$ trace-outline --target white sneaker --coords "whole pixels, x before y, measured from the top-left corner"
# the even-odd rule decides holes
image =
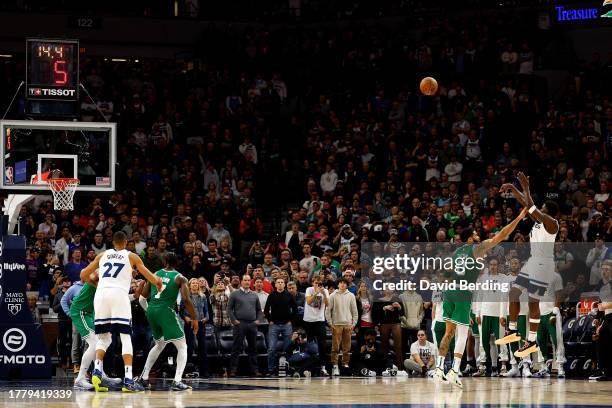
[[[334,365],[332,369],[332,376],[340,376],[339,366],[338,365]]]
[[[113,385],[118,385],[122,383],[124,379],[120,378],[116,378],[108,377],[104,372],[102,375],[102,381]]]
[[[513,365],[510,370],[505,373],[501,374],[504,377],[516,377],[520,376],[520,372],[517,365]]]
[[[404,370],[399,370],[398,372],[397,370],[396,376],[401,377],[407,377],[409,376],[407,372]]]
[[[471,375],[476,368],[474,367],[469,363],[467,363],[465,368],[462,373],[464,375]]]
[[[372,377],[376,377],[376,372],[374,371],[369,370],[368,372],[368,376]]]
[[[472,375],[472,377],[486,377],[486,366],[481,365],[478,367],[478,371],[474,372]]]
[[[95,386],[86,379],[82,379],[77,381],[75,380],[74,384],[74,388],[84,390],[92,390],[94,387]]]
[[[433,377],[436,381],[437,382],[443,383],[447,383],[448,381],[446,377],[442,368],[438,367],[435,368]]]
[[[533,374],[533,377],[540,378],[548,378],[551,376],[546,368],[542,368],[541,370]]]
[[[322,366],[320,370],[321,375],[324,376],[329,376],[329,373],[327,371],[325,366]]]
[[[459,377],[457,372],[456,372],[451,368],[447,374],[446,377],[449,383],[459,388],[463,388],[463,385]]]
[[[532,377],[532,373],[530,368],[528,365],[524,365],[522,371],[522,375],[523,377],[528,378]]]
[[[310,378],[311,376],[311,372],[309,370],[305,370],[303,373],[304,377],[306,378]]]
[[[565,378],[565,372],[563,368],[559,368],[557,374],[557,378]]]

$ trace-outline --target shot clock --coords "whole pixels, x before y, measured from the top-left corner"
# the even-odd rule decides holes
[[[77,101],[79,88],[79,40],[51,39],[37,39],[31,38],[26,40],[27,69],[26,80],[26,95],[29,100],[36,100]]]

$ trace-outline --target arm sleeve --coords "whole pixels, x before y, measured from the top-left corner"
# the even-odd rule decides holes
[[[60,303],[61,299],[64,295],[59,289],[54,299],[53,305],[52,307],[54,312],[57,313],[58,313],[63,310]]]
[[[259,298],[257,296],[256,303],[256,320],[260,321],[261,322],[263,320],[264,316],[261,306]]]
[[[208,306],[208,302],[205,297],[205,301],[203,303],[203,316],[206,321],[210,320],[209,310]]]
[[[231,320],[233,321],[237,320],[236,316],[234,312],[235,302],[235,296],[232,296],[230,293],[228,304],[228,313]]]
[[[273,294],[270,294],[267,299],[264,308],[264,315],[268,321],[272,320],[270,314],[271,303],[271,299]]]
[[[62,308],[66,315],[70,315],[70,307],[68,303],[72,298],[74,291],[75,286],[71,286],[61,298],[60,303],[61,308]]]
[[[594,248],[589,251],[585,262],[587,267],[591,268],[593,264],[595,261],[595,253]]]
[[[411,355],[418,354],[417,342],[413,342],[410,347],[410,353]]]
[[[297,315],[298,311],[298,306],[296,300],[292,295],[291,298],[291,305],[290,303],[291,311],[291,317],[292,321]],[[304,298],[304,304],[306,303],[305,300],[305,295]]]
[[[332,314],[334,301],[334,297],[333,294],[328,298],[328,305],[325,309],[325,317],[328,323],[331,325],[333,324],[332,319]]]
[[[352,298],[351,307],[352,321],[352,325],[353,327],[357,325],[358,319],[358,314],[355,296],[353,294]]]

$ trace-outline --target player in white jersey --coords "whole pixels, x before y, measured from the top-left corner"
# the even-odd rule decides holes
[[[101,387],[103,367],[102,363],[106,352],[112,341],[111,331],[117,331],[120,335],[125,371],[125,375],[122,390],[126,392],[143,391],[142,387],[134,382],[132,376],[132,358],[133,354],[131,340],[131,309],[129,297],[130,286],[133,275],[133,270],[137,270],[150,282],[160,290],[162,286],[161,279],[152,274],[144,265],[139,256],[126,250],[127,238],[124,232],[118,231],[113,236],[113,248],[101,253],[85,268],[81,272],[81,279],[86,278],[98,268],[99,281],[94,300],[95,330],[97,335],[95,364],[92,376],[92,383],[97,391],[107,391],[106,387]]]
[[[537,342],[537,334],[540,321],[540,312],[539,301],[543,298],[555,272],[554,253],[554,242],[559,229],[559,224],[555,218],[559,211],[558,205],[552,201],[547,201],[540,210],[535,206],[529,190],[529,181],[525,173],[519,172],[517,176],[523,192],[522,194],[512,183],[503,184],[501,191],[511,191],[513,195],[521,205],[528,209],[529,214],[535,223],[530,234],[530,242],[531,256],[521,270],[509,294],[510,306],[510,318],[507,335],[503,338],[496,341],[498,345],[506,344],[522,340],[517,331],[517,318],[520,308],[520,295],[523,291],[527,291],[529,295],[529,330],[527,338],[514,355],[521,358],[539,350]]]

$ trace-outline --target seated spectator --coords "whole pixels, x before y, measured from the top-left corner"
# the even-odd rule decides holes
[[[429,372],[435,368],[437,350],[434,344],[428,341],[424,330],[419,330],[417,334],[418,340],[412,343],[410,347],[410,358],[405,360],[404,361],[404,366],[407,372],[415,375],[426,376]]]
[[[28,295],[28,305],[30,312],[31,312],[33,321],[36,328],[40,327],[42,324],[42,319],[39,311],[37,306],[37,302],[38,298],[34,295],[30,294],[32,295]]]
[[[365,329],[363,345],[360,347],[357,361],[355,365],[355,371],[359,373],[360,375],[373,377],[379,375],[391,376],[396,374],[398,368],[394,368],[393,361],[381,348],[376,342],[376,332],[373,328]]]
[[[308,378],[312,376],[312,368],[317,366],[319,363],[319,358],[317,342],[313,340],[309,340],[307,335],[304,329],[293,330],[290,342],[286,352],[290,370],[293,374],[294,377],[301,376]]]

